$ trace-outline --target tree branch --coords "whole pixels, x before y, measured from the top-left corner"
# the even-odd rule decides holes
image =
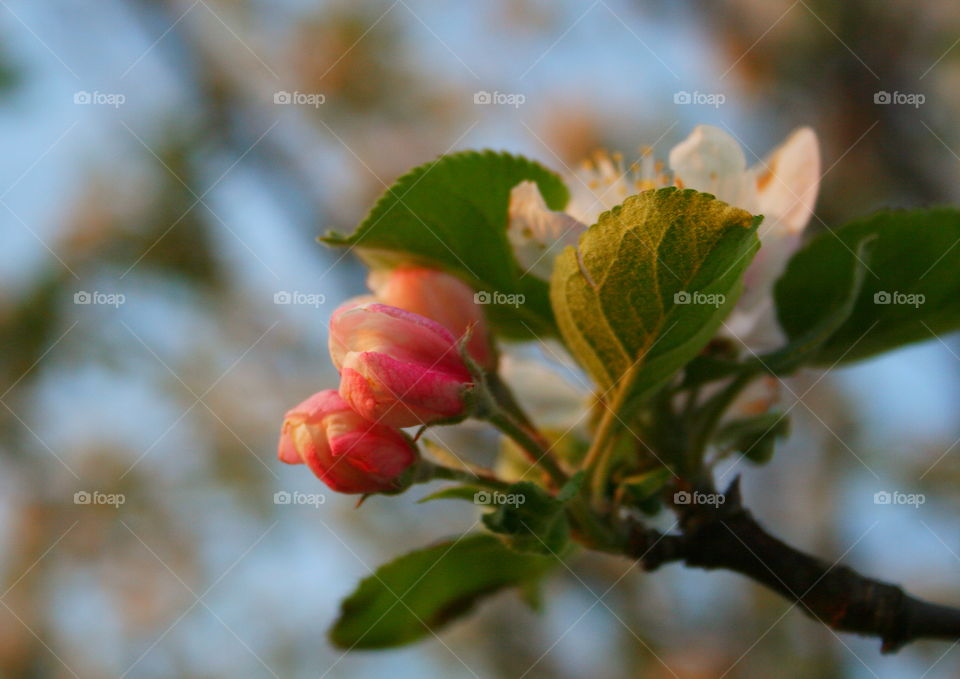
[[[917,638],[960,640],[960,610],[913,598],[899,586],[868,578],[843,565],[831,564],[799,551],[766,532],[741,503],[738,478],[727,490],[722,504],[692,504],[675,505],[681,520],[681,534],[662,534],[637,524],[627,549],[627,556],[637,559],[645,570],[652,571],[666,563],[681,562],[689,566],[707,569],[724,569],[742,574],[801,606],[807,615],[836,630],[881,638],[883,653],[891,653]]]

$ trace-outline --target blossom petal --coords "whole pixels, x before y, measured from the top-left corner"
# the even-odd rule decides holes
[[[511,190],[509,208],[508,238],[519,263],[524,270],[544,279],[549,279],[552,273],[554,258],[568,245],[576,245],[579,235],[588,227],[566,213],[549,210],[536,183],[532,181],[523,181]]]
[[[434,366],[404,362],[386,354],[375,352],[350,353],[346,358],[341,373],[340,394],[356,411],[369,420],[394,427],[407,427],[457,415],[464,410],[463,390],[470,382],[470,376],[465,370],[453,372]]]
[[[349,410],[349,405],[342,399],[337,391],[332,389],[327,389],[314,394],[289,410],[285,415],[278,447],[278,458],[283,462],[289,464],[302,464],[304,460],[298,451],[295,429],[302,424],[317,425],[329,413],[345,410]]]
[[[755,199],[753,187],[748,183],[746,158],[738,142],[728,133],[716,127],[701,125],[695,128],[689,136],[670,151],[669,163],[679,186],[713,194],[719,199],[737,207],[753,212]]]
[[[294,425],[290,428],[292,441],[303,463],[321,478],[327,467],[330,454],[328,444],[321,424],[310,424],[303,423]]]
[[[326,389],[312,395],[296,406],[290,409],[285,415],[285,419],[297,419],[317,423],[324,416],[329,413],[349,409],[348,405],[339,395],[336,389]]]
[[[334,390],[325,390],[313,395],[287,413],[283,424],[279,449],[280,460],[292,464],[305,463],[314,474],[335,491],[347,493],[372,493],[397,489],[397,477],[417,459],[417,450],[400,431],[373,422],[361,416]]]
[[[282,427],[281,435],[278,447],[278,459],[287,464],[302,464],[303,462],[296,448],[292,435],[290,423],[285,421]]]
[[[401,360],[431,365],[439,361],[438,366],[454,369],[461,364],[454,336],[442,325],[423,316],[394,307],[377,303],[369,303],[356,306],[342,307],[333,313],[330,326],[329,349],[335,366],[340,370],[348,353],[387,350]]]
[[[381,302],[425,317],[444,325],[459,341],[468,329],[473,328],[468,345],[471,356],[481,365],[491,370],[496,368],[497,357],[492,345],[490,334],[482,307],[478,305],[473,288],[455,276],[438,270],[420,267],[402,266],[390,270],[374,269],[368,277],[368,285]]]
[[[367,424],[367,428],[357,427],[340,429],[339,425],[331,425],[327,431],[329,438],[334,465],[343,459],[353,467],[367,474],[374,474],[388,481],[399,475],[415,460],[416,455],[409,443],[398,430],[383,426]]]
[[[821,173],[821,161],[817,134],[810,127],[802,127],[793,131],[783,143],[773,151],[765,163],[755,169],[758,198],[758,211],[762,214],[774,217],[792,233],[802,232],[811,217],[817,198]]]

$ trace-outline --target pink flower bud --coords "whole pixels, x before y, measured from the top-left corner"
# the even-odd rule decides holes
[[[316,393],[286,413],[282,428],[278,452],[279,460],[289,464],[304,463],[325,483],[334,491],[346,493],[369,493],[397,490],[397,477],[416,461],[417,453],[410,441],[399,430],[367,420],[351,409],[335,390],[330,389]]]
[[[496,368],[497,357],[492,345],[486,319],[481,306],[476,303],[473,289],[456,277],[438,270],[416,267],[401,267],[396,269],[373,271],[369,276],[368,285],[382,303],[424,316],[444,326],[459,340],[471,325],[472,332],[468,345],[469,354],[480,365],[491,370]]]
[[[473,380],[459,354],[455,337],[442,325],[423,316],[391,306],[375,303],[357,305],[349,303],[333,313],[330,328],[330,351],[334,363],[341,374],[340,394],[358,413],[373,421],[396,427],[404,427],[433,422],[457,416],[465,410],[464,390]]]

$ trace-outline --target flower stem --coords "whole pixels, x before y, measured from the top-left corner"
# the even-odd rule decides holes
[[[733,378],[726,387],[708,400],[699,411],[695,411],[693,433],[686,454],[687,460],[686,471],[688,475],[695,476],[700,473],[707,447],[723,415],[734,400],[756,375],[750,372],[742,372]]]
[[[437,479],[457,481],[467,484],[498,490],[505,490],[509,489],[509,484],[489,474],[485,474],[466,469],[458,469],[441,465],[425,460],[420,460],[417,481],[424,482]]]
[[[596,503],[602,495],[607,480],[610,458],[619,429],[625,425],[620,415],[626,404],[638,368],[635,364],[621,377],[612,404],[603,406],[607,409],[602,418],[583,463],[583,467],[588,473],[588,489]]]
[[[472,392],[473,400],[473,413],[476,418],[489,422],[518,445],[533,464],[543,469],[553,486],[560,489],[569,479],[550,452],[551,445],[535,427],[519,405],[509,388],[496,372],[483,372],[463,350],[462,355],[474,378],[475,382]]]
[[[526,428],[532,431],[536,430],[529,417],[516,400],[516,398],[509,386],[503,380],[498,373],[493,372],[485,374],[484,378],[487,388],[500,408],[511,414],[513,418]]]
[[[567,477],[551,455],[548,446],[541,436],[518,422],[506,410],[496,408],[486,413],[485,419],[520,446],[530,461],[543,469],[557,487],[561,487],[567,481]]]

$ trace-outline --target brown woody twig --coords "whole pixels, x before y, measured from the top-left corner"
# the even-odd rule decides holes
[[[739,573],[767,587],[800,606],[806,614],[836,630],[881,638],[883,653],[892,653],[916,639],[960,640],[960,609],[931,603],[909,595],[901,587],[864,576],[846,566],[828,563],[793,548],[767,532],[742,505],[738,478],[727,490],[722,504],[676,505],[682,531],[678,534],[664,534],[637,524],[628,545],[627,556],[637,559],[645,570],[652,571],[667,563],[680,562],[692,567],[727,570]]]

